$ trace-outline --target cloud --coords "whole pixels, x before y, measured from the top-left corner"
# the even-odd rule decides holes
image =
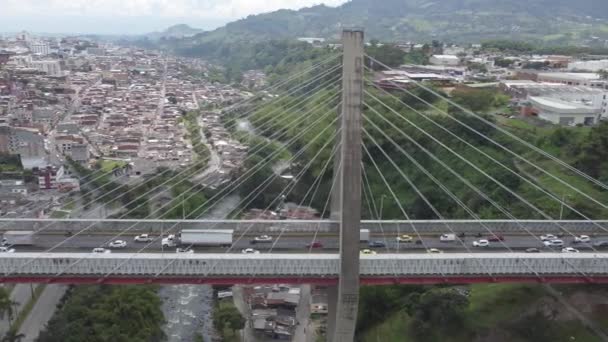
[[[282,9],[297,9],[323,3],[329,6],[341,5],[349,0],[0,0],[0,32],[17,32],[23,30],[50,33],[93,33],[116,34],[134,34],[162,30],[169,26],[182,23],[208,30],[214,29],[231,21],[250,15]]]
[[[214,0],[0,0],[2,9],[2,16],[16,15],[21,16],[92,16],[96,17],[105,16],[127,16],[176,17],[237,19],[252,14],[257,14],[283,8],[296,9],[323,3],[329,6],[337,6],[348,0]]]

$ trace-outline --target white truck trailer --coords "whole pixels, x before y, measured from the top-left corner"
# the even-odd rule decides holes
[[[192,246],[213,246],[228,247],[232,245],[233,241],[233,230],[191,229],[183,230],[176,236],[172,234],[167,237],[162,239],[162,243],[163,247]]]
[[[452,242],[456,241],[456,234],[451,234],[452,233],[448,234],[442,234],[440,237],[440,242]]]
[[[370,239],[370,230],[368,229],[360,229],[360,242],[368,242]]]
[[[34,245],[34,237],[35,231],[6,231],[3,236],[2,241],[2,245],[7,246],[27,246]]]

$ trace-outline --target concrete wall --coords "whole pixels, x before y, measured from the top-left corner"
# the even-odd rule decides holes
[[[549,122],[560,125],[579,125],[577,124],[586,125],[592,125],[597,124],[600,116],[592,113],[588,114],[566,114],[556,113],[540,109],[538,113],[538,117]],[[591,123],[586,123],[585,121],[588,117]]]

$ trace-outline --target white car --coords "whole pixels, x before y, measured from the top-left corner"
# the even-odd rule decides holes
[[[267,235],[263,235],[259,236],[256,236],[253,240],[252,242],[256,243],[265,242],[272,242],[273,238],[271,236]]]
[[[104,254],[111,253],[111,250],[103,248],[94,248],[92,251],[92,253],[97,254]]]
[[[377,253],[378,252],[368,249],[362,249],[360,253],[364,255],[376,255]]]
[[[541,235],[540,238],[543,241],[557,240],[558,239],[557,236],[556,236],[552,234],[547,234],[545,235]]]
[[[15,249],[14,248],[4,247],[0,247],[0,253],[14,253],[15,251]]]
[[[398,236],[397,235],[396,240],[397,242],[410,243],[413,241],[413,237],[409,235],[405,234],[402,235]]]
[[[571,247],[567,247],[562,249],[562,253],[579,253],[579,250],[576,249]]]
[[[427,253],[432,254],[441,254],[444,252],[439,249],[435,248],[431,248],[427,250]]]
[[[581,235],[574,238],[574,243],[587,243],[591,242],[591,238],[589,236],[585,235]]]
[[[490,243],[488,240],[482,239],[483,240],[474,241],[473,244],[474,247],[487,247],[491,244]]]
[[[553,240],[544,241],[544,245],[548,247],[562,247],[564,244],[565,243],[561,240],[557,239],[553,239]]]
[[[117,240],[110,242],[108,245],[109,248],[125,248],[127,245],[126,241],[122,240]]]
[[[152,242],[153,240],[153,238],[148,234],[142,234],[134,237],[134,241],[137,242]]]
[[[248,249],[243,249],[242,252],[244,254],[259,254],[260,252],[260,251],[250,248],[246,248]]]
[[[193,254],[194,252],[195,251],[190,248],[177,248],[176,251],[177,254]]]

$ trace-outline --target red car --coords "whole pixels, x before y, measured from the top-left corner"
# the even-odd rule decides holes
[[[306,248],[323,248],[323,244],[319,241],[315,241],[315,242],[306,245]]]
[[[495,242],[504,241],[504,237],[500,234],[495,234],[488,237],[487,240],[491,242]]]

